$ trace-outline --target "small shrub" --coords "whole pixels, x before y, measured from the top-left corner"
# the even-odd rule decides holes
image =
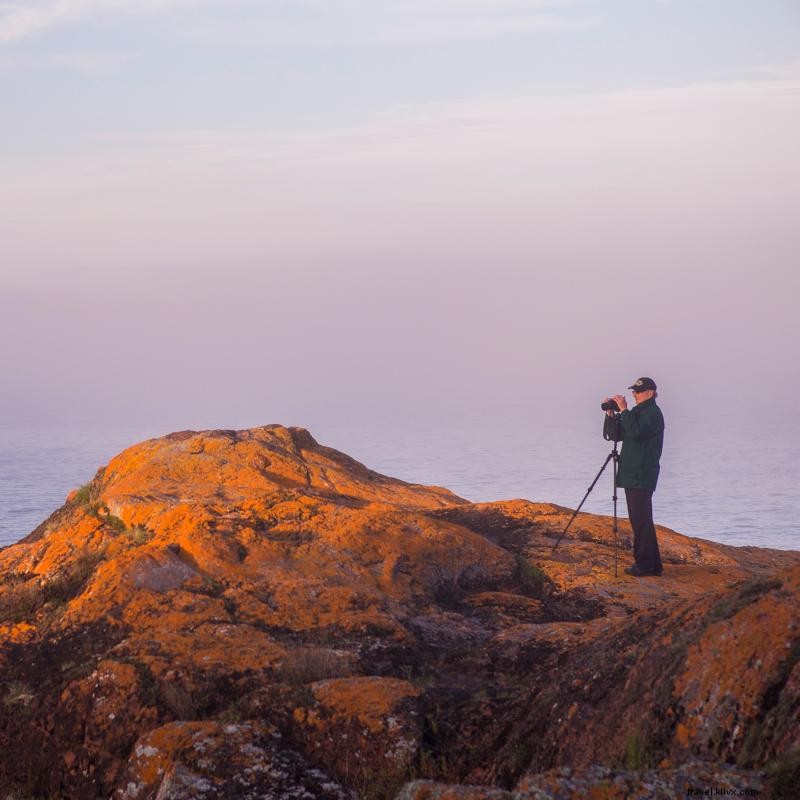
[[[137,525],[132,528],[127,530],[128,537],[134,546],[140,546],[146,543],[152,539],[152,533],[144,527],[140,525]]]
[[[90,503],[84,506],[88,513],[107,525],[117,534],[125,532],[127,529],[125,522],[120,518],[110,513],[108,507],[101,503]]]
[[[109,513],[102,517],[104,521],[112,527],[117,533],[121,533],[126,531],[127,527],[122,519]]]
[[[233,701],[230,705],[217,715],[216,719],[221,722],[227,724],[237,724],[242,722],[247,719],[246,705],[241,698]]]
[[[91,484],[88,483],[78,489],[73,499],[73,502],[80,505],[87,506],[90,504]]]
[[[90,483],[78,489],[73,499],[74,503],[82,506],[91,515],[106,523],[116,532],[121,533],[126,531],[127,527],[122,519],[110,513],[108,507],[102,503],[98,502],[92,502],[92,484]]]
[[[460,587],[458,570],[449,563],[433,562],[427,565],[428,581],[432,598],[437,604],[447,607],[457,607],[463,599],[464,593]]]
[[[519,584],[525,594],[535,598],[540,598],[547,593],[546,591],[551,582],[549,577],[541,568],[522,557],[518,557],[516,564],[516,577]]]

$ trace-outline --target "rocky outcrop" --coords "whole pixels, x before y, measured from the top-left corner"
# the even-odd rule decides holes
[[[300,755],[283,747],[280,735],[269,727],[258,723],[238,724],[205,721],[201,722],[173,722],[149,732],[137,741],[125,772],[112,800],[135,800],[139,798],[156,796],[161,800],[202,800],[206,798],[237,798],[242,800],[323,798],[327,800],[350,800],[353,795],[309,765]]]
[[[582,800],[587,797],[599,800],[615,800],[620,797],[629,800],[673,800],[680,797],[693,796],[692,790],[698,791],[698,796],[707,789],[716,791],[716,796],[737,796],[741,790],[748,789],[755,797],[763,791],[764,781],[759,773],[703,762],[689,761],[680,768],[643,771],[629,770],[595,766],[581,770],[566,767],[524,777],[512,791],[475,786],[448,785],[429,781],[415,781],[406,785],[397,796],[397,800]]]
[[[404,797],[577,797],[589,787],[596,797],[642,796],[648,785],[662,792],[738,781],[779,794],[797,778],[800,747],[800,554],[729,547],[659,529],[665,575],[637,580],[623,573],[630,531],[622,524],[617,575],[610,519],[580,514],[556,552],[552,546],[570,516],[568,509],[520,500],[474,505],[441,488],[413,485],[377,474],[298,429],[269,426],[246,431],[183,432],[137,445],[117,456],[25,540],[0,552],[0,789],[21,795],[69,798],[390,798],[403,788]]]

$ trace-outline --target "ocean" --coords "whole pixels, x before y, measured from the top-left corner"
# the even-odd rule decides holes
[[[444,486],[474,502],[521,498],[576,508],[611,450],[600,434],[603,416],[587,414],[579,423],[557,424],[537,413],[527,421],[493,419],[455,419],[445,423],[323,422],[307,426],[319,442],[345,452],[379,472],[411,482]],[[800,549],[800,427],[780,424],[724,423],[693,418],[672,425],[668,414],[660,483],[654,498],[655,521],[684,534],[733,545]],[[0,546],[20,540],[63,503],[68,491],[87,482],[111,457],[133,443],[170,432],[155,426],[78,426],[66,428],[0,428]],[[608,515],[612,513],[610,465],[584,503],[583,511]],[[620,491],[619,516],[626,516],[624,496]]]

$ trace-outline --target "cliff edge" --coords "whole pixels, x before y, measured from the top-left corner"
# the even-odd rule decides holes
[[[694,788],[756,789],[776,797],[796,797],[800,758],[800,553],[725,546],[658,528],[665,575],[635,580],[621,571],[632,559],[623,546],[616,578],[611,519],[581,513],[556,552],[551,548],[572,512],[562,507],[517,500],[474,505],[442,488],[414,485],[378,474],[344,454],[320,444],[304,429],[273,425],[245,431],[181,432],[137,445],[118,455],[26,539],[0,551],[0,789],[4,797],[137,800],[207,798],[422,798],[674,797]],[[623,545],[631,533],[622,521]]]

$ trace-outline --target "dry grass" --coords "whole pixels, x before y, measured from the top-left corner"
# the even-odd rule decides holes
[[[277,671],[276,677],[283,682],[293,685],[303,685],[320,680],[342,677],[348,677],[354,674],[353,657],[351,653],[320,647],[299,647],[288,652]]]
[[[3,704],[7,707],[11,707],[20,704],[28,706],[35,695],[30,686],[20,681],[13,681],[7,685],[5,693],[3,697]]]
[[[40,610],[47,605],[56,606],[63,604],[80,594],[96,566],[104,557],[103,553],[91,553],[87,551],[80,554],[71,564],[48,580],[43,581],[38,577],[29,578],[23,582],[7,579],[0,595],[0,623],[14,624],[33,619]]]

